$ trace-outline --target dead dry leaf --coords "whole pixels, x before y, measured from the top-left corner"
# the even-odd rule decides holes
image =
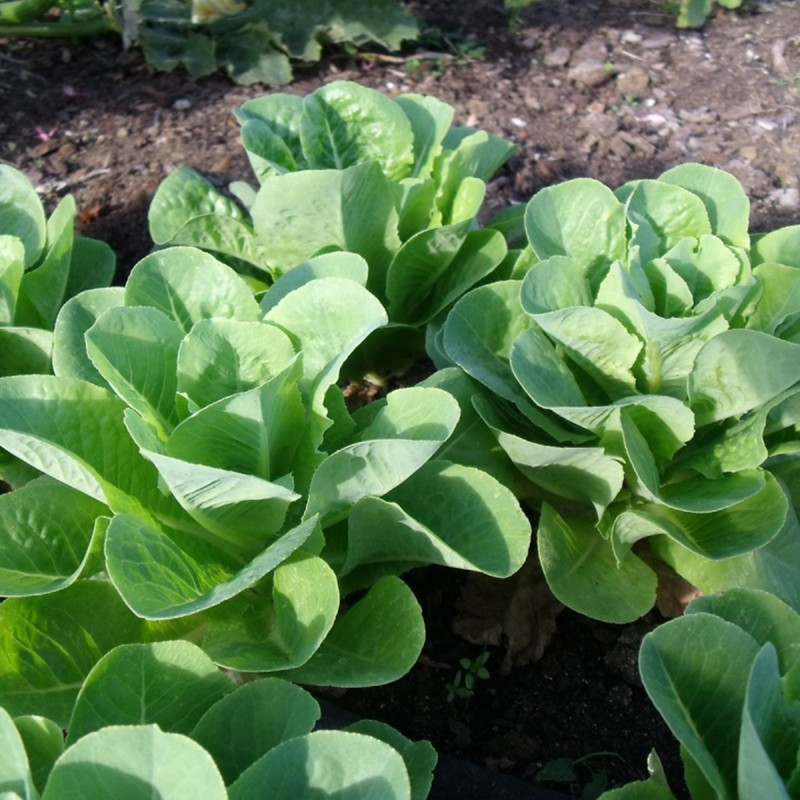
[[[553,595],[546,583],[535,548],[520,570],[509,578],[499,579],[476,573],[469,576],[456,604],[458,614],[453,624],[453,631],[471,643],[498,646],[505,643],[506,648],[500,667],[500,674],[508,674],[513,667],[527,664],[540,659],[556,629],[555,618],[564,607]]]

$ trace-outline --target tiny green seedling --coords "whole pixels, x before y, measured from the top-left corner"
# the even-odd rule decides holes
[[[452,681],[446,684],[448,704],[454,702],[458,698],[468,701],[474,697],[477,680],[488,680],[492,676],[485,666],[490,654],[485,650],[474,659],[464,658],[459,659],[460,667],[457,671]]]

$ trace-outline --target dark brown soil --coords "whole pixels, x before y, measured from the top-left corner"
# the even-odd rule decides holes
[[[489,187],[489,208],[526,201],[539,187],[573,177],[592,176],[613,186],[635,177],[651,177],[684,161],[699,161],[733,171],[751,196],[753,228],[766,230],[800,221],[800,8],[795,0],[765,0],[745,13],[717,12],[703,32],[677,32],[659,0],[542,0],[524,11],[513,32],[501,0],[417,0],[409,2],[429,32],[419,49],[441,53],[441,58],[386,60],[383,56],[360,62],[338,53],[316,66],[298,66],[295,83],[283,91],[303,94],[334,78],[357,80],[391,94],[406,90],[432,94],[456,106],[456,122],[484,128],[520,143],[520,151]],[[77,199],[79,233],[107,240],[119,255],[119,280],[151,248],[145,219],[150,200],[160,181],[180,163],[195,167],[223,186],[250,173],[230,110],[264,89],[236,87],[221,77],[195,82],[184,73],[154,74],[135,51],[123,53],[114,38],[81,43],[0,41],[0,159],[26,171],[50,208],[67,192]],[[674,783],[681,781],[675,745],[638,682],[635,657],[640,636],[657,618],[627,628],[601,624],[563,612],[554,641],[540,662],[499,676],[499,655],[493,652],[488,664],[491,680],[479,681],[473,700],[448,702],[446,684],[453,679],[460,657],[475,658],[482,649],[459,641],[448,631],[461,576],[431,569],[411,578],[425,611],[430,636],[424,658],[404,681],[380,689],[349,692],[338,701],[366,715],[379,715],[412,737],[429,737],[440,749],[530,779],[551,760],[601,754],[585,762],[616,784],[644,776],[647,753],[656,746]],[[590,774],[578,766],[580,782],[560,788],[578,797]]]

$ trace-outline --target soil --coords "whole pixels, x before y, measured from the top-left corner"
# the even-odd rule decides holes
[[[752,229],[765,230],[800,222],[800,6],[793,0],[746,3],[743,12],[718,11],[702,31],[677,31],[661,0],[539,0],[511,22],[501,0],[415,0],[409,4],[425,26],[424,40],[399,58],[377,54],[362,61],[336,52],[317,65],[296,67],[296,82],[283,90],[303,95],[331,79],[356,80],[390,94],[411,91],[434,95],[456,107],[456,122],[486,129],[519,143],[519,151],[489,186],[487,212],[528,199],[540,187],[573,177],[590,176],[614,186],[632,178],[653,177],[679,163],[698,160],[736,174],[751,198]],[[107,38],[85,42],[0,40],[0,159],[26,171],[50,208],[68,192],[77,199],[79,233],[106,240],[119,255],[119,282],[150,247],[146,218],[149,202],[160,181],[179,164],[193,165],[221,186],[250,175],[231,110],[266,88],[236,86],[219,76],[196,82],[182,72],[154,74],[136,51],[122,52],[118,40]],[[478,681],[473,699],[448,702],[446,684],[454,678],[459,658],[476,658],[482,649],[455,638],[449,629],[462,576],[431,569],[410,576],[426,614],[429,637],[422,660],[407,677],[393,686],[349,692],[338,701],[363,714],[383,717],[409,736],[430,738],[439,749],[530,781],[554,758],[582,759],[576,779],[557,786],[578,797],[593,773],[616,784],[645,776],[646,754],[656,746],[676,790],[681,782],[676,744],[647,699],[636,674],[636,652],[641,635],[659,621],[654,615],[632,626],[611,626],[562,612],[553,641],[538,662],[500,675],[501,655],[493,650],[487,666],[492,678]]]

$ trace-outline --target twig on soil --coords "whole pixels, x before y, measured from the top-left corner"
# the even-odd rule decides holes
[[[48,183],[47,181],[40,182],[37,188],[41,190],[59,192],[66,188],[72,188],[84,183],[96,177],[112,172],[111,168],[100,168],[89,172],[73,180],[56,180]]]
[[[334,54],[329,58],[338,59],[372,61],[401,64],[416,60],[426,60],[445,61],[452,60],[455,56],[451,54],[432,51],[425,51],[405,56],[396,56],[385,54],[369,52],[358,52],[354,54],[342,53]]]
[[[43,83],[47,83],[47,79],[42,76],[35,73],[25,67],[25,62],[0,52],[0,62],[4,61],[17,67],[22,74],[34,78],[43,82]]]

